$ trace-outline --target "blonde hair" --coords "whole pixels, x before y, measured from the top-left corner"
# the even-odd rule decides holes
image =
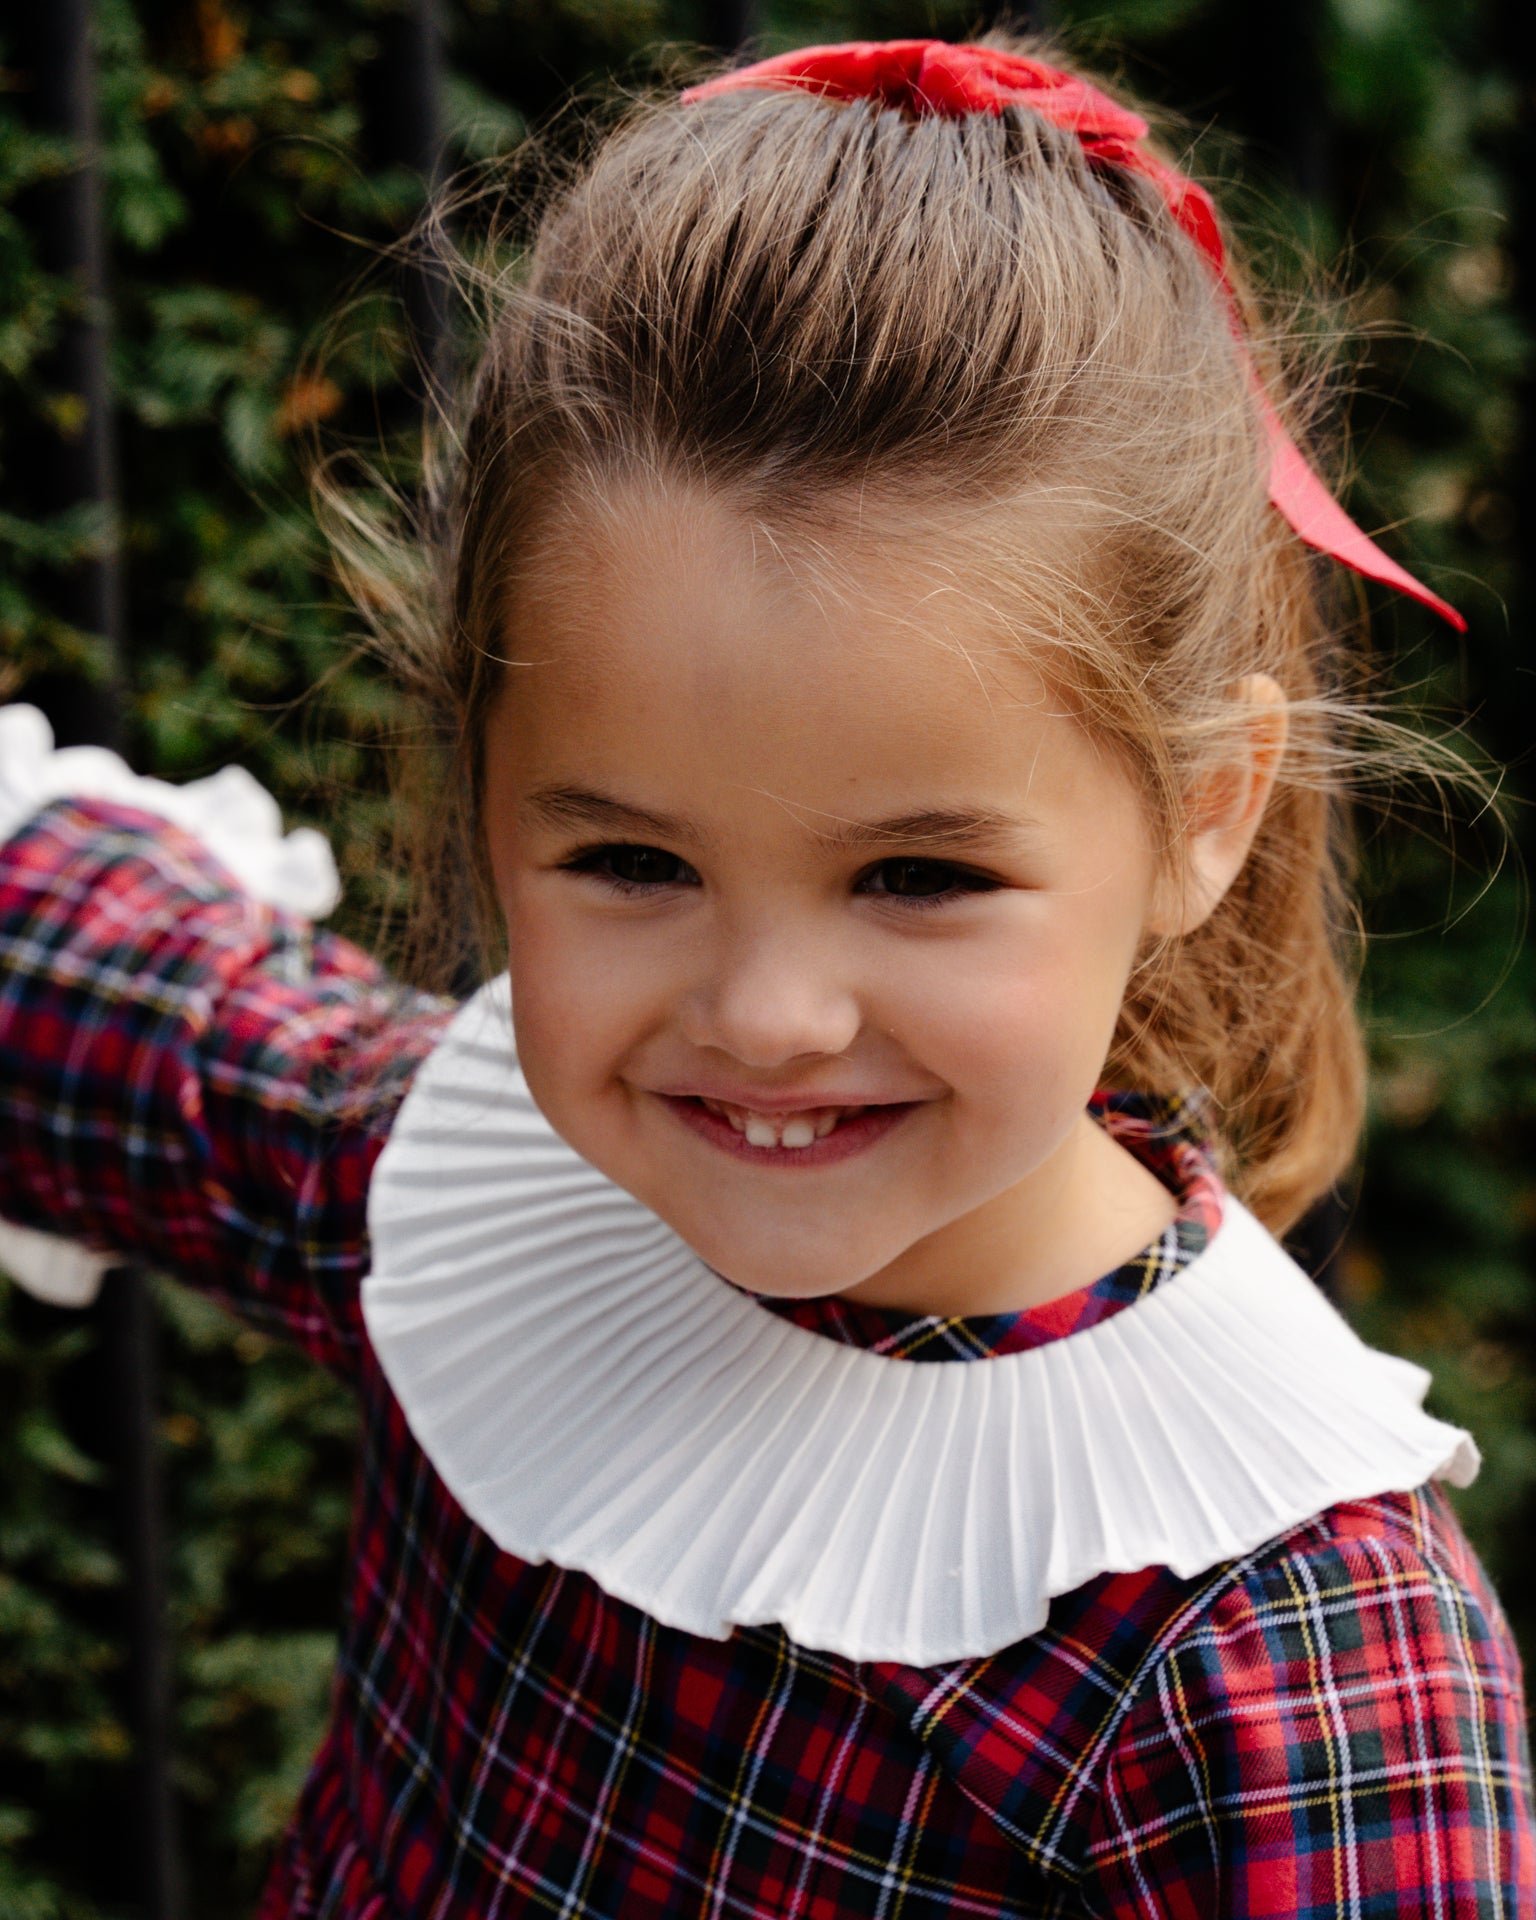
[[[418,594],[412,626],[394,548],[338,493],[329,502],[346,571],[435,716],[441,750],[418,865],[434,921],[488,922],[478,818],[482,721],[517,637],[507,632],[515,582],[534,554],[552,503],[638,470],[696,477],[770,519],[815,515],[848,488],[875,489],[990,530],[970,543],[991,595],[1016,596],[1033,659],[1134,771],[1176,866],[1182,803],[1201,770],[1228,755],[1241,714],[1230,690],[1246,675],[1271,674],[1291,704],[1291,734],[1274,793],[1241,876],[1203,926],[1147,952],[1133,977],[1106,1069],[1113,1082],[1157,1095],[1206,1088],[1229,1181],[1279,1231],[1336,1182],[1355,1154],[1363,1108],[1364,1056],[1353,991],[1355,931],[1345,788],[1371,755],[1392,757],[1406,736],[1353,699],[1348,652],[1320,597],[1318,567],[1266,500],[1265,454],[1251,386],[1256,363],[1289,425],[1301,426],[1273,350],[1241,351],[1209,270],[1145,180],[1087,161],[1078,141],[1022,108],[949,120],[787,91],[740,91],[700,102],[640,104],[550,200],[516,269],[478,284],[493,300],[485,346],[440,502],[438,602]],[[1025,530],[1044,511],[1076,532],[1069,552],[1043,565]],[[1238,278],[1252,341],[1259,338],[1258,305]]]

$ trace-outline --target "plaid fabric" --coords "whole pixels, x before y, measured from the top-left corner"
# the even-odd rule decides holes
[[[371,1168],[413,1067],[429,1049],[450,1011],[401,993],[348,943],[280,916],[240,894],[191,837],[125,808],[50,808],[42,831],[18,835],[0,858],[0,1216],[141,1256],[213,1293],[265,1331],[289,1337],[335,1371],[355,1378],[364,1341],[358,1294],[367,1254],[361,1226]]]
[[[370,1353],[358,1311],[368,1174],[406,1081],[442,1024],[444,1010],[393,990],[358,952],[241,899],[191,841],[127,810],[66,803],[46,810],[0,854],[0,1215],[147,1255],[297,1341],[358,1386],[365,1448],[333,1717],[260,1908],[263,1920],[492,1920],[493,1915],[782,1917],[923,1916],[1524,1916],[1536,1911],[1536,1856],[1518,1665],[1496,1602],[1439,1493],[1398,1494],[1338,1507],[1243,1559],[1182,1581],[1163,1568],[1101,1577],[1057,1602],[1044,1631],[989,1658],[926,1670],[851,1662],[796,1646],[772,1628],[711,1642],[665,1628],[580,1575],[502,1555],[458,1508],[415,1443]]]

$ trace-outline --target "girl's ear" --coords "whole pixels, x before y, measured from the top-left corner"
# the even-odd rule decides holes
[[[1185,811],[1182,873],[1171,876],[1155,902],[1147,931],[1168,938],[1191,933],[1208,919],[1242,870],[1270,797],[1285,749],[1289,723],[1286,696],[1270,675],[1252,675],[1236,683],[1230,697],[1245,710],[1226,759],[1201,774],[1190,790]]]

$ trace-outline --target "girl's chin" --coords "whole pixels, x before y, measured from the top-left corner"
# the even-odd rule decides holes
[[[927,1102],[895,1104],[854,1116],[809,1149],[763,1149],[748,1144],[725,1120],[695,1101],[651,1094],[643,1102],[679,1144],[704,1137],[717,1150],[700,1163],[694,1153],[656,1152],[660,1142],[647,1126],[616,1142],[612,1136],[584,1141],[588,1160],[658,1216],[712,1272],[743,1292],[786,1301],[817,1299],[846,1293],[896,1260],[931,1227],[911,1220],[912,1170],[894,1170],[890,1188],[879,1176],[879,1161],[872,1161],[873,1184],[830,1185],[789,1177],[779,1163],[799,1159],[801,1174],[818,1165],[855,1164],[879,1141],[903,1135],[909,1117]],[[765,1176],[743,1185],[741,1175],[760,1168]]]
[[[787,1278],[784,1266],[760,1258],[741,1259],[724,1256],[720,1262],[700,1254],[718,1276],[740,1291],[768,1300],[787,1303],[836,1297],[858,1283],[844,1271],[808,1274],[801,1272]]]
[[[788,1302],[825,1298],[845,1294],[900,1257],[904,1246],[883,1243],[858,1249],[855,1263],[850,1263],[849,1235],[831,1231],[819,1245],[775,1231],[770,1223],[759,1233],[750,1219],[723,1224],[718,1213],[704,1221],[675,1219],[668,1223],[707,1267],[738,1290],[772,1300]]]

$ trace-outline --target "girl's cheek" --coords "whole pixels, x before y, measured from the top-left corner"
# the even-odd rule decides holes
[[[591,1023],[581,1017],[583,1007],[594,998],[586,984],[586,967],[581,942],[576,939],[568,916],[559,912],[536,885],[514,888],[508,901],[508,955],[515,1031],[520,1060],[543,1106],[551,1084],[573,1074],[591,1036]]]
[[[567,1101],[589,1095],[608,1082],[656,1021],[665,994],[649,949],[567,898],[561,881],[558,892],[535,885],[517,891],[510,904],[508,931],[514,1019],[520,1056],[537,1097]]]
[[[925,981],[927,990],[912,995],[908,1028],[935,1068],[996,1122],[1031,1112],[1043,1120],[1056,1109],[1073,1113],[1096,1087],[1123,996],[1124,979],[1115,942],[1037,939],[1002,942],[996,951],[954,956],[942,979]]]

